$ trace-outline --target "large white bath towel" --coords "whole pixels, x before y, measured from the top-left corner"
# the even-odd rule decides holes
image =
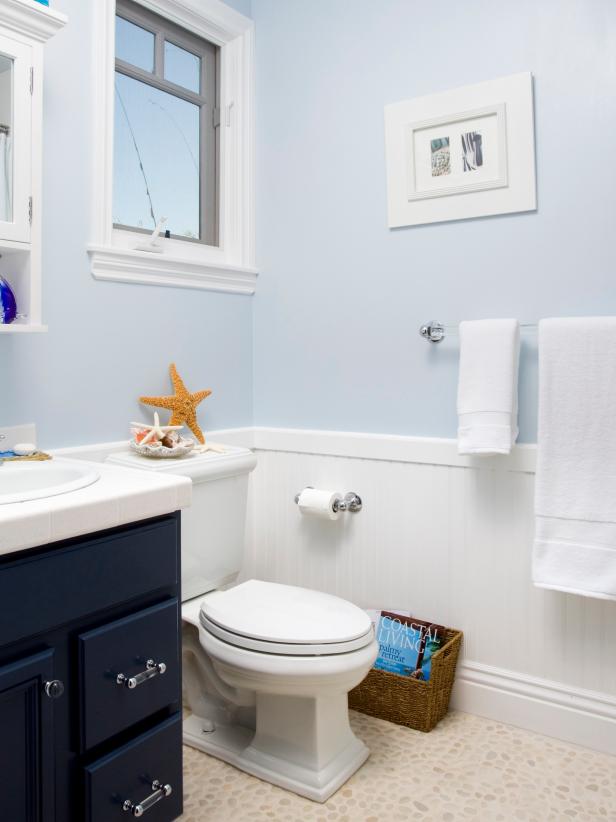
[[[604,599],[616,599],[616,317],[546,319],[539,325],[539,407],[538,452],[535,501],[536,523],[533,563],[533,581],[538,586]]]
[[[517,415],[518,404],[519,324],[516,319],[497,319],[493,320],[467,321],[460,323],[460,356],[457,409],[458,413],[458,449],[460,454],[508,454],[518,435]]]

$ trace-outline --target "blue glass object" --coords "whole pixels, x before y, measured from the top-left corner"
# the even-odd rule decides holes
[[[0,324],[10,324],[15,320],[17,312],[16,300],[13,291],[5,279],[0,276]]]

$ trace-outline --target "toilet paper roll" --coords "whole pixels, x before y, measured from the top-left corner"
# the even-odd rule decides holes
[[[309,515],[324,519],[333,520],[339,519],[340,511],[334,511],[334,503],[337,499],[341,499],[342,495],[338,492],[310,488],[306,488],[299,494],[298,505],[301,513],[305,515]]]

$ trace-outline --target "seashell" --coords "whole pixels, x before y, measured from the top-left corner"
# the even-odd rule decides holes
[[[10,324],[15,320],[17,313],[17,308],[15,296],[9,284],[4,278],[0,276],[0,324]]]
[[[166,433],[164,437],[160,440],[162,446],[169,448],[174,448],[180,444],[180,438],[179,434],[175,431],[171,431]]]
[[[33,454],[36,450],[36,446],[32,443],[17,443],[12,449],[14,453],[18,456],[29,456]]]

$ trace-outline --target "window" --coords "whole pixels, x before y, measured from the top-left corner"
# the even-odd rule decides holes
[[[245,295],[254,293],[258,274],[254,257],[254,22],[219,0],[96,0],[92,5],[94,63],[92,97],[94,123],[92,152],[93,192],[91,207],[91,239],[88,245],[92,275],[96,280],[219,291]],[[153,248],[144,234],[164,215],[171,235]]]
[[[218,245],[218,59],[218,47],[129,0],[117,0],[115,23],[115,83],[112,210],[114,228],[151,233],[161,218],[167,217],[165,227],[173,238],[200,242],[212,246]]]

